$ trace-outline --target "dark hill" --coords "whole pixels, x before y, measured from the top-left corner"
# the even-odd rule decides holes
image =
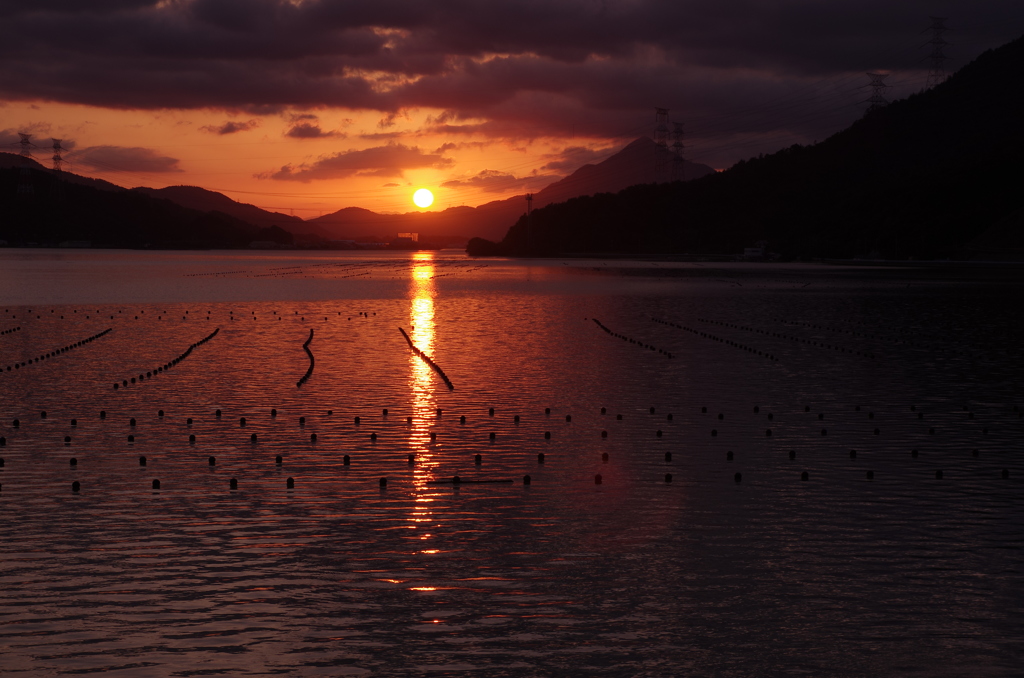
[[[879,256],[892,259],[965,257],[982,250],[992,255],[999,237],[1011,238],[1005,230],[1021,220],[1002,221],[1024,207],[1024,125],[1024,88],[1009,86],[1024,68],[1024,37],[982,55],[939,86],[894,103],[863,118],[823,142],[809,147],[797,146],[739,163],[725,172],[684,183],[634,186],[621,192],[574,199],[535,210],[530,224],[522,217],[499,244],[471,241],[470,253],[537,254],[552,255],[575,252],[733,254],[764,239],[772,250],[790,258]],[[999,224],[991,239],[978,239]]]
[[[248,223],[262,227],[278,226],[291,230],[302,230],[302,226],[305,222],[300,218],[276,212],[267,211],[250,204],[238,202],[221,193],[193,186],[172,186],[158,189],[143,187],[130,189],[157,198],[167,199],[184,207],[204,212],[218,211],[237,218]]]
[[[202,212],[183,207],[171,201],[157,198],[134,191],[98,188],[67,172],[60,177],[51,170],[22,163],[15,167],[0,168],[0,239],[14,245],[54,246],[66,241],[88,241],[95,247],[214,248],[246,247],[250,241],[276,236],[222,212]]]

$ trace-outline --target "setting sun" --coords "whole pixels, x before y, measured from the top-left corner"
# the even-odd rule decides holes
[[[413,201],[418,207],[423,208],[429,207],[434,201],[434,197],[431,191],[424,188],[416,190],[413,196]]]

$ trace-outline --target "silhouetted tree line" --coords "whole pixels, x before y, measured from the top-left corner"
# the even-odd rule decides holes
[[[985,53],[937,87],[896,102],[861,119],[825,141],[812,146],[795,145],[772,154],[740,162],[725,172],[684,183],[634,186],[618,193],[578,198],[544,207],[520,218],[500,243],[472,239],[467,250],[476,255],[556,255],[570,253],[661,253],[734,254],[762,239],[769,242],[769,249],[788,258],[845,258],[875,253],[888,259],[964,257],[971,242],[1000,220],[1024,207],[1024,88],[1016,86],[1024,66],[1024,37],[1010,43]]]

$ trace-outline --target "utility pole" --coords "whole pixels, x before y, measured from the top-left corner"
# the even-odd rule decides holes
[[[945,25],[946,17],[929,17],[931,25],[927,30],[931,32],[932,36],[928,43],[932,47],[929,55],[930,69],[926,82],[925,89],[929,89],[939,84],[945,80],[946,76],[944,64],[948,58],[942,49],[950,44],[944,39],[944,35],[948,30]]]

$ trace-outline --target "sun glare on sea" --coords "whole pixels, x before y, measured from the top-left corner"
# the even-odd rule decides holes
[[[431,191],[424,188],[416,190],[413,196],[413,201],[418,207],[423,208],[429,207],[434,201],[434,197]]]

